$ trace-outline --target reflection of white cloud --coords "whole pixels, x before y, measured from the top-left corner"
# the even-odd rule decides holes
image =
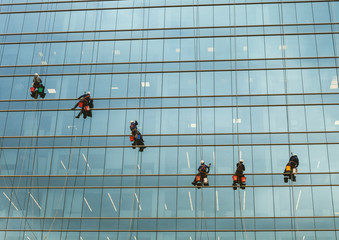
[[[279,50],[286,50],[286,45],[279,45]]]
[[[248,49],[248,47],[247,46],[243,46],[243,51],[247,51]]]
[[[46,89],[49,91],[47,92],[51,94],[52,93],[56,93],[56,90],[54,89]]]
[[[330,89],[338,89],[338,83],[337,76],[334,76],[332,79],[330,87]]]
[[[120,55],[120,50],[114,50],[114,54],[116,55]]]
[[[208,47],[207,51],[208,49],[208,52],[214,52],[214,48],[212,47]]]
[[[150,82],[141,82],[141,86],[144,87],[150,87]]]
[[[196,123],[191,123],[190,126],[192,128],[196,128]]]
[[[239,118],[237,119],[233,119],[233,123],[241,123],[241,119]]]
[[[337,125],[339,125],[339,120],[336,120],[334,124]]]
[[[176,53],[180,53],[181,49],[180,51],[180,48],[176,48],[175,52],[176,50]]]

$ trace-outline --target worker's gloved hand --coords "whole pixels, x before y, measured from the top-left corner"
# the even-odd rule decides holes
[[[210,168],[211,164],[211,162],[209,165]]]
[[[138,125],[137,119],[136,121],[135,119],[135,124]]]

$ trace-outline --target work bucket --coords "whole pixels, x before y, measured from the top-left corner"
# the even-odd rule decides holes
[[[286,166],[286,170],[287,172],[291,171],[291,166]]]
[[[85,111],[89,111],[90,110],[89,106],[85,106]]]
[[[79,105],[78,105],[81,109],[83,106],[83,102],[79,102]]]
[[[33,88],[32,86],[30,89],[31,92],[34,92],[35,90],[34,86]]]
[[[198,174],[196,177],[196,181],[200,181],[201,179],[201,178]]]
[[[130,136],[130,141],[133,142],[134,140],[134,136]]]
[[[42,93],[43,92],[43,88],[41,87],[38,88],[39,93]]]
[[[246,182],[246,177],[241,177],[241,182],[244,183]]]
[[[204,184],[208,184],[208,178],[206,177],[203,179],[204,183]]]
[[[232,179],[233,177],[233,181],[237,181],[237,176],[235,175],[233,175]]]

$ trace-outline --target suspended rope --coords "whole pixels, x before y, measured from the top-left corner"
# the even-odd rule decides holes
[[[12,181],[11,179],[9,180],[12,186],[10,197],[4,194],[11,204],[8,206],[12,205],[23,218],[24,216],[23,212],[25,208],[21,205],[14,187],[15,184],[13,179]],[[24,166],[26,161],[27,153],[30,149],[26,148],[25,153],[22,160],[23,160],[20,166],[18,166],[19,153],[20,151],[18,150],[17,158],[16,171],[16,172],[20,172],[26,167]],[[0,153],[0,156],[2,156],[7,170],[8,172],[8,165],[5,154],[4,155],[3,148]],[[24,222],[25,226],[27,224],[30,229],[33,230],[33,226],[28,222],[28,219],[25,219]],[[1,174],[5,184],[8,189],[10,189],[10,188],[7,184],[6,179],[3,174]],[[22,174],[19,175],[17,186],[20,186],[22,178],[21,179]],[[34,115],[35,117],[33,122],[37,122],[36,120],[38,113],[37,111]],[[14,201],[11,199],[15,199],[19,208],[16,207]],[[0,165],[0,172],[3,173],[4,171],[1,166],[1,163]],[[31,232],[35,238],[36,239],[38,239],[34,232],[33,231]],[[35,132],[35,123],[33,126],[32,132]],[[36,110],[38,107],[39,102],[36,102]],[[27,146],[29,139],[27,139],[26,142],[26,146]],[[22,130],[20,131],[23,131],[23,123],[22,126]],[[33,159],[33,166],[34,164],[34,156]],[[4,140],[3,138],[2,145]],[[32,168],[33,172],[34,168]],[[37,130],[38,132],[38,127]],[[27,209],[26,212],[27,214]]]
[[[291,153],[292,156],[291,146],[290,125],[290,121],[288,107],[288,87],[286,69],[286,52],[285,31],[283,26],[284,20],[284,16],[282,4],[279,4],[280,12],[280,19],[281,25],[280,30],[282,33],[281,45],[280,48],[282,52],[283,64],[283,69],[284,86],[285,90],[286,112],[287,130],[288,142],[288,146],[289,158]],[[295,204],[294,187],[293,183],[294,173],[289,183],[290,187],[290,194],[292,198],[292,212],[294,225],[296,230],[292,236],[292,238],[296,239],[300,239],[300,233],[298,230],[298,220],[296,219],[296,215],[297,207]],[[304,111],[305,113],[305,124],[306,122],[306,111]],[[303,84],[302,82],[302,89],[304,89]],[[306,110],[305,107],[304,105],[304,110]]]
[[[32,129],[32,133],[34,133],[35,132],[35,128],[36,126],[36,134],[31,134],[38,136],[41,117],[41,112],[38,111],[39,107],[39,101],[35,101],[35,110],[34,119],[32,123],[33,127]],[[43,43],[42,45],[40,40],[41,50],[39,53],[40,59],[39,72],[43,63],[44,65],[44,59],[43,48],[44,44]],[[26,160],[28,149],[29,148],[26,148],[25,153],[22,160],[21,169],[17,164],[17,171],[21,172],[24,168],[24,167]],[[10,199],[14,198],[17,202],[18,206],[24,211],[23,207],[22,209],[15,190],[16,189],[12,189],[10,196]],[[34,164],[36,160],[36,158],[35,158],[37,150],[34,150],[32,157],[32,173],[34,173]],[[46,27],[47,23],[47,19],[44,21],[44,25],[43,32],[45,32]],[[30,191],[28,188],[27,200],[29,203],[30,195]],[[20,174],[18,182],[18,186],[20,186],[21,182],[21,175],[23,174]],[[26,221],[25,219],[24,224],[26,224],[32,229],[31,225],[29,224],[27,220]],[[23,130],[24,122],[23,121],[21,128],[21,133]],[[36,240],[37,238],[34,232],[32,231],[33,236],[34,236]],[[34,145],[37,146],[38,140],[37,138]],[[27,139],[25,145],[28,146],[28,143],[29,139]],[[32,206],[32,215],[34,215],[34,209]],[[12,187],[14,187],[14,181],[12,182],[11,180]],[[23,215],[22,211],[17,210],[19,211],[21,215]],[[18,155],[17,153],[17,163],[18,161],[19,153]],[[39,21],[40,19],[42,14],[39,15]],[[26,210],[26,215],[28,214],[28,210]],[[7,168],[7,162],[5,159],[6,166]],[[3,182],[7,185],[6,181]],[[31,187],[32,185],[32,179],[31,181]],[[14,204],[12,201],[12,205],[14,206]],[[28,84],[29,86],[29,82],[28,80]],[[27,207],[29,206],[27,203]],[[9,105],[8,108],[9,110]],[[20,152],[19,150],[18,153]],[[46,17],[47,18],[47,14]]]
[[[45,43],[42,42],[46,42],[46,37],[44,33],[43,35],[42,33],[42,38],[39,44],[41,48],[39,49],[41,49],[39,53],[40,59],[39,69],[38,74],[43,76],[45,67],[43,68],[42,69],[42,65],[46,65],[47,63],[45,59],[45,53],[47,52],[47,48]],[[39,128],[41,120],[42,112],[36,111],[35,120],[33,122],[33,133],[34,131],[34,127],[37,126],[36,136],[40,135],[39,134]],[[42,32],[45,33],[48,23],[47,14],[41,13],[39,16],[39,23],[43,22],[43,28]],[[27,195],[28,201],[28,203],[32,197],[31,205],[32,203],[31,209],[32,207],[32,216],[34,216],[34,205],[33,201],[36,201],[32,194],[31,193],[31,189],[28,189]],[[32,159],[33,159],[32,168],[32,174],[34,174],[34,170],[37,159],[38,158],[37,149],[35,149]],[[36,101],[36,110],[41,108],[39,106],[40,101]],[[30,186],[33,186],[33,178],[31,178]],[[36,139],[35,142],[35,146],[38,146],[38,139]],[[37,191],[37,197],[39,200],[40,196],[39,191]],[[36,202],[37,206],[41,209],[40,205]],[[32,227],[34,227],[34,220],[32,223]],[[36,122],[36,117],[40,119]],[[49,4],[46,9],[49,10]],[[45,19],[43,19],[44,14],[45,15]],[[43,105],[42,101],[41,103],[41,107]],[[45,80],[45,86],[46,84],[46,78]],[[34,232],[32,232],[34,235],[35,236]],[[38,123],[37,125],[34,123]],[[39,164],[37,164],[38,168]],[[40,224],[42,223],[40,220]],[[52,4],[51,7],[52,9]],[[28,214],[28,209],[27,212]]]
[[[197,141],[200,146],[199,148],[200,160],[202,161],[204,157],[203,150],[203,141],[201,133],[202,133],[202,109],[197,106],[201,106],[201,98],[197,97],[200,95],[202,90],[201,81],[200,61],[200,38],[194,38],[194,52],[195,68],[196,98],[196,106],[198,107],[196,110],[196,125],[198,136]],[[199,0],[195,1],[192,3],[196,6],[193,9],[193,14],[194,32],[194,36],[200,36],[199,24],[200,26],[199,19]],[[203,219],[205,216],[204,199],[203,195],[204,183],[202,176],[201,179],[201,194],[200,227],[200,231],[203,227]],[[209,240],[208,225],[205,217],[205,224],[207,239]],[[200,232],[200,239],[202,239],[202,230]],[[198,151],[197,154],[198,156]],[[207,179],[207,174],[206,177]]]
[[[237,152],[237,157],[238,161],[236,162],[240,163],[241,157],[240,144],[239,123],[239,113],[238,92],[238,84],[237,71],[234,72],[235,76],[234,82],[235,84],[235,107],[236,105],[235,112],[235,119],[233,119],[233,125],[235,126],[237,138],[237,148],[236,146]],[[248,239],[248,237],[246,229],[246,225],[244,220],[243,211],[243,205],[241,199],[241,197],[240,186],[236,189],[238,190],[239,200],[239,204],[241,219],[241,223],[243,231],[242,230],[243,239]],[[234,46],[235,52],[234,50],[235,55],[234,56],[236,60],[237,58],[237,45],[236,38],[234,38]],[[234,22],[233,22],[236,26],[236,7],[234,4],[233,8],[234,14]],[[235,70],[237,70],[237,61],[235,61]],[[236,28],[234,28],[234,35],[236,35]],[[246,189],[245,191],[244,189],[244,197],[245,195]]]
[[[336,1],[332,0],[330,0],[329,5],[330,15],[330,19],[331,23],[337,22],[336,21],[336,12],[333,5],[334,5]],[[337,36],[336,34],[332,34],[333,46],[334,55],[337,56],[338,56],[338,52],[336,48]],[[334,201],[333,187],[331,187],[332,203],[332,209],[335,206]],[[333,32],[337,32],[338,25],[337,24],[333,26],[333,24],[331,24],[332,33]],[[336,84],[338,84],[338,70],[336,67],[335,72],[336,70]],[[334,231],[335,237],[337,239],[338,239],[338,235],[337,231]],[[328,162],[329,170],[331,167],[329,157],[328,158]],[[329,155],[329,150],[328,145],[326,145],[327,151],[328,157]],[[332,185],[332,179],[330,176],[329,180],[331,185]],[[325,135],[326,139],[326,142],[328,142],[328,138],[326,133]],[[321,96],[323,103],[323,93]],[[326,124],[324,124],[325,128],[326,130]],[[334,223],[335,225],[335,221],[334,219]],[[334,60],[337,61],[337,60],[338,59]],[[324,107],[323,110],[324,112]],[[333,18],[332,16],[333,14]]]
[[[43,240],[47,239],[52,229],[54,224],[61,205],[62,200],[64,196],[66,187],[68,180],[69,174],[74,153],[74,149],[72,147],[70,159],[68,164],[67,171],[63,186],[60,197],[58,203],[56,211],[54,215],[53,220],[46,235],[43,239]],[[85,89],[89,89],[89,80],[88,80],[90,65],[91,64],[88,64],[87,69]],[[93,12],[93,16],[92,23],[93,21],[93,26],[95,29],[97,22],[97,11]],[[75,133],[74,140],[71,145],[72,146],[76,144],[77,136],[77,127],[73,127],[72,129],[72,133],[74,133],[74,129],[75,129]],[[91,55],[89,50],[88,63],[89,63],[91,56],[93,59],[93,54],[94,48],[93,44],[91,44],[92,48],[92,53]],[[91,39],[90,43],[93,43],[95,37],[95,33],[93,33],[93,39]],[[83,134],[85,123],[83,120],[82,133]],[[73,121],[73,126],[75,126],[74,123],[74,118]]]
[[[144,31],[142,31],[145,24],[145,9],[142,7],[145,5],[144,0],[142,0],[141,8],[142,10],[139,32],[141,33],[139,40],[140,59],[137,64],[138,64],[138,70],[139,80],[137,83],[138,86],[137,89],[138,96],[136,97],[135,118],[134,120],[137,121],[138,117],[140,117],[140,111],[138,106],[141,105],[141,85],[143,84],[142,79],[142,64],[143,48],[144,48],[142,39],[144,38]],[[140,199],[140,189],[134,189],[134,195],[132,195],[131,217],[134,215],[135,211],[139,208],[138,215],[141,209]],[[139,151],[134,151],[134,172],[139,176],[141,172],[141,167],[142,157],[140,153],[140,162],[139,159]],[[131,218],[129,224],[129,233],[126,239],[130,240],[133,238],[132,234],[132,230],[134,227],[134,218]],[[135,176],[134,183],[134,187],[140,184],[138,176]],[[133,7],[132,25],[137,10]],[[138,147],[138,143],[137,139],[133,139],[137,144],[133,146],[137,147]],[[130,60],[132,53],[132,47],[130,47]],[[128,75],[128,84],[130,80],[130,75]],[[135,6],[135,0],[133,0],[133,6]],[[146,83],[144,83],[144,84],[146,88]],[[127,110],[126,115],[127,117]],[[140,145],[139,148],[140,150]]]
[[[8,212],[8,216],[10,213],[11,205],[17,210],[18,214],[24,217],[23,212],[22,212],[24,208],[21,205],[19,200],[18,199],[15,189],[13,188],[9,197],[3,192],[5,196],[9,201],[10,202]],[[0,149],[0,158],[3,158],[7,171],[8,172],[9,172],[8,165],[5,154],[4,149]],[[5,186],[9,189],[11,189],[10,188],[7,183],[5,178],[5,174],[1,174],[3,178]],[[23,169],[23,165],[25,161],[27,153],[28,148],[26,148],[26,149],[21,168],[22,169]],[[27,224],[32,231],[32,227],[30,223],[26,220],[24,220],[24,224],[26,225]],[[7,124],[8,122],[8,115],[7,113],[6,124],[5,122],[4,132],[5,134]],[[8,31],[8,23],[10,18],[10,16],[7,17],[5,21],[7,21],[7,25],[6,23],[7,29],[6,31]],[[14,87],[14,80],[12,84],[12,90],[9,99],[11,99]],[[10,179],[10,184],[14,187],[15,182]],[[13,197],[19,207],[19,210],[15,205],[13,199]],[[0,172],[3,173],[4,171],[0,163]],[[32,233],[35,239],[37,239],[37,237],[33,231]],[[18,163],[18,160],[19,154],[17,154],[16,162]],[[2,147],[4,143],[4,138],[1,143]],[[19,176],[19,182],[18,184],[20,185],[21,178]],[[8,106],[7,110],[9,110],[10,106],[10,104],[8,104]],[[23,124],[22,122],[21,131],[22,131]],[[18,165],[16,169],[20,169]],[[26,140],[26,147],[28,142]],[[8,233],[5,233],[5,237],[6,235]],[[37,110],[37,106],[36,104],[36,108]],[[18,149],[18,153],[20,152]],[[8,221],[7,219],[7,223],[8,225]],[[29,81],[28,84],[29,86]]]
[[[67,167],[67,171],[66,175],[61,192],[56,211],[54,215],[53,220],[46,235],[43,239],[46,240],[50,233],[52,229],[58,214],[61,204],[68,180],[69,174],[74,153],[74,148],[72,148],[70,155],[70,159]],[[72,128],[72,133],[74,133],[74,129],[75,129],[74,140],[71,145],[75,145],[76,144],[77,136],[77,130],[79,130],[75,127]],[[83,133],[84,126],[85,122],[83,120],[82,133]],[[73,121],[74,123],[74,120]]]

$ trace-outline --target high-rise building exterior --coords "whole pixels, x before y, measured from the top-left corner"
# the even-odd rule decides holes
[[[140,240],[256,239],[279,240],[339,239],[339,98],[338,83],[339,1],[307,0],[98,0],[31,0],[23,1],[1,0],[0,8],[0,239],[13,240],[21,239]],[[94,101],[91,117],[75,119],[80,109],[71,110],[83,93],[89,91]],[[211,166],[208,186],[197,188],[191,184],[202,159]],[[133,149],[129,138],[131,120],[137,120],[146,146],[143,152]],[[298,155],[300,163],[295,181],[285,183],[282,174],[292,153]],[[232,176],[240,159],[244,161],[247,189],[232,190]],[[39,74],[45,87],[46,96],[36,100],[29,95],[35,73]]]

